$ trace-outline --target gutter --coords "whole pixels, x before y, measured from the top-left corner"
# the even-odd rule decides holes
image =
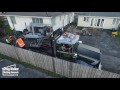
[[[29,17],[42,18],[51,18],[53,17],[49,17],[37,16],[28,16],[16,15],[5,15],[1,14],[0,16],[16,16],[25,17]]]
[[[116,18],[120,18],[120,17],[114,17],[102,16],[95,16],[83,15],[78,15],[78,17],[94,17],[98,18],[96,17],[101,18],[113,18],[111,19]]]

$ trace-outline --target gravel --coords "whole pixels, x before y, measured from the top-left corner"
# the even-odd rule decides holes
[[[98,31],[95,32],[91,31],[92,32],[92,36],[80,36],[80,40],[85,44],[95,47],[100,49],[102,54],[101,57],[101,62],[103,66],[103,70],[111,71],[112,72],[119,73],[120,71],[120,66],[119,68],[120,64],[120,45],[116,40],[116,39],[112,37],[110,32]]]

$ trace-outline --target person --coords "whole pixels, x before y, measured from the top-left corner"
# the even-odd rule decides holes
[[[7,44],[11,44],[10,40],[6,38],[5,40]]]
[[[64,45],[62,45],[61,49],[64,51],[68,50],[66,49],[68,48]]]
[[[15,38],[13,36],[9,36],[9,40],[12,42]]]
[[[17,45],[22,48],[25,48],[25,44],[22,38],[18,38],[16,41],[16,45]]]
[[[7,34],[7,38],[5,40],[7,44],[11,44],[11,43],[13,40],[14,39],[13,36],[8,36]]]

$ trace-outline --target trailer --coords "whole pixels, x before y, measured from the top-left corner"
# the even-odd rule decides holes
[[[36,38],[34,39],[40,38],[38,39],[43,38],[44,38],[50,35],[51,35],[52,29],[50,25],[46,24],[45,24],[31,23],[31,26],[30,30],[26,29],[23,30],[24,36],[26,38]]]
[[[56,53],[57,57],[62,58],[67,58],[67,59],[72,61],[73,62],[80,64],[82,64],[96,68],[99,68],[97,69],[101,70],[101,66],[100,57],[101,53],[99,49],[91,46],[80,43],[82,41],[79,41],[80,36],[78,35],[77,35],[70,33],[66,32],[68,33],[65,32],[64,34],[59,37],[56,41]],[[67,48],[64,48],[65,47]]]

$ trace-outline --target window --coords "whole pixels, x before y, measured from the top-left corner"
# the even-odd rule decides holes
[[[39,23],[39,19],[37,17],[35,23]]]
[[[56,18],[52,18],[52,25],[55,25],[56,24],[55,19]]]
[[[114,18],[112,24],[119,24],[120,20],[120,19]]]
[[[86,17],[84,17],[84,21],[86,21]]]
[[[43,19],[41,18],[39,18],[40,23],[43,23]]]
[[[10,16],[10,21],[11,19],[12,24],[16,24],[16,21],[14,16]]]
[[[89,17],[87,17],[87,22],[89,22]]]
[[[102,28],[104,21],[104,19],[103,18],[100,25]]]
[[[119,24],[120,20],[120,19],[117,19],[116,22],[116,24]]]
[[[101,25],[100,24],[101,19],[98,19],[97,26]]]
[[[32,18],[33,23],[37,23],[35,21],[35,18]]]
[[[91,19],[91,26],[93,26],[93,20],[95,19]]]
[[[84,21],[88,22],[89,21],[89,17],[84,17]]]
[[[116,20],[116,18],[114,19],[113,20],[112,24],[115,24]]]
[[[43,19],[41,18],[32,18],[33,23],[43,23]]]

